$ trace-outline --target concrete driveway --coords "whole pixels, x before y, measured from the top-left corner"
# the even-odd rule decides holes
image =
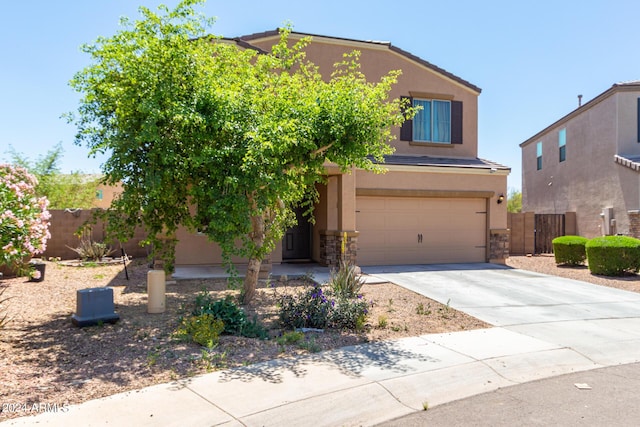
[[[445,264],[441,265],[363,267],[363,273],[397,284],[506,330],[565,348],[585,357],[597,365],[606,366],[640,361],[640,294],[608,287],[491,264]]]

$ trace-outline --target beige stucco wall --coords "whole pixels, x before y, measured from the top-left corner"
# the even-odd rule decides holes
[[[122,185],[119,183],[113,186],[109,185],[99,184],[97,190],[98,191],[102,191],[102,199],[95,198],[94,200],[93,207],[98,208],[104,209],[108,209],[111,205],[112,201],[122,192]]]
[[[476,157],[478,142],[478,94],[460,83],[446,77],[394,51],[390,51],[386,45],[380,45],[314,37],[310,45],[306,48],[307,58],[317,65],[323,77],[328,80],[332,72],[334,64],[341,61],[343,54],[357,50],[361,52],[361,60],[362,70],[369,81],[377,81],[391,70],[401,70],[402,74],[390,93],[392,100],[401,96],[409,96],[411,92],[422,92],[463,102],[463,144],[431,144],[427,146],[415,146],[406,141],[399,141],[399,129],[395,130],[396,140],[391,143],[396,149],[396,154],[412,154],[457,157]],[[271,45],[277,41],[277,36],[260,40],[252,40],[251,43],[268,51]],[[290,37],[294,39],[299,36],[294,34]]]
[[[501,194],[506,197],[507,183],[507,171],[499,171],[492,173],[488,170],[451,168],[449,172],[445,172],[446,168],[434,168],[429,172],[424,172],[425,168],[389,166],[389,171],[382,175],[358,170],[357,177],[357,189],[370,189],[431,190],[445,192],[452,192],[448,197],[456,197],[455,192],[465,193],[482,192],[492,193],[488,205],[489,209],[488,214],[490,229],[507,229],[507,206],[506,202],[498,204],[497,199]]]
[[[616,94],[616,107],[618,115],[617,119],[618,131],[617,137],[618,149],[618,154],[625,156],[636,156],[640,155],[640,143],[638,143],[638,98],[640,98],[640,91],[627,92],[623,91]]]
[[[618,233],[626,234],[630,231],[627,210],[639,209],[638,187],[639,175],[630,169],[615,163],[614,156],[619,148],[619,154],[640,154],[637,139],[637,118],[636,114],[638,93],[614,93],[579,114],[570,116],[534,139],[527,142],[522,148],[523,211],[533,211],[537,213],[554,213],[577,212],[577,233],[588,238],[603,235],[601,213],[606,207],[613,207]],[[558,131],[566,127],[566,160],[559,163]],[[543,144],[543,168],[536,171],[536,144],[539,140]]]
[[[195,233],[190,233],[187,229],[182,227],[177,232],[176,236],[178,240],[176,247],[176,257],[175,261],[176,265],[222,265],[222,252],[219,245],[209,240],[206,235]],[[282,260],[282,248],[281,243],[278,243],[271,256],[271,262],[279,264]],[[240,257],[232,257],[232,261],[239,265],[246,264],[247,260]]]

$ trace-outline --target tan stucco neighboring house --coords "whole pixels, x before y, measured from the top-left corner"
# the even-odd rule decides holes
[[[555,213],[576,212],[577,234],[590,238],[602,235],[624,234],[637,236],[640,232],[640,114],[640,80],[615,84],[610,88],[520,144],[522,156],[523,210],[538,213]]]
[[[113,201],[122,191],[122,185],[119,183],[115,185],[107,185],[100,183],[96,190],[96,195],[95,199],[93,203],[93,207],[97,208],[108,209]]]
[[[396,130],[395,154],[386,158],[387,173],[379,175],[356,169],[350,174],[342,174],[337,170],[327,165],[327,183],[318,185],[320,198],[314,209],[315,225],[302,220],[298,226],[288,232],[267,262],[278,263],[296,260],[308,260],[331,266],[338,264],[344,237],[347,255],[359,265],[488,262],[503,263],[508,253],[508,239],[506,203],[501,202],[505,195],[509,168],[478,157],[478,97],[481,91],[478,87],[456,76],[386,42],[363,41],[324,36],[312,35],[312,43],[306,48],[307,58],[318,65],[323,76],[330,76],[334,63],[341,61],[344,52],[361,51],[361,69],[369,81],[376,81],[391,70],[400,69],[402,73],[391,94],[392,98],[407,97],[424,108],[420,116]],[[176,265],[221,263],[220,249],[204,236],[179,230],[176,251]],[[230,39],[243,47],[267,50],[280,39],[277,30]],[[310,35],[293,32],[289,38],[295,40]]]

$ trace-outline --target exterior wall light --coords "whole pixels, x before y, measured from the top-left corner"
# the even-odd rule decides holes
[[[497,204],[501,204],[504,200],[504,196],[502,193],[499,197],[498,195],[497,202]]]

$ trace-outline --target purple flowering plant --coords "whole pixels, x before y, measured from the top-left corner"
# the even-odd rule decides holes
[[[0,265],[5,265],[19,273],[24,273],[25,261],[34,255],[42,253],[46,250],[46,242],[50,238],[49,227],[50,214],[48,210],[48,201],[46,197],[37,197],[35,191],[38,180],[24,168],[0,163]]]
[[[334,290],[329,287],[325,289],[315,282],[300,291],[293,294],[284,294],[278,297],[279,315],[280,324],[286,328],[316,328],[321,329],[328,328],[346,330],[362,330],[366,321],[368,310],[368,303],[362,298],[348,298],[341,294],[337,294]]]

